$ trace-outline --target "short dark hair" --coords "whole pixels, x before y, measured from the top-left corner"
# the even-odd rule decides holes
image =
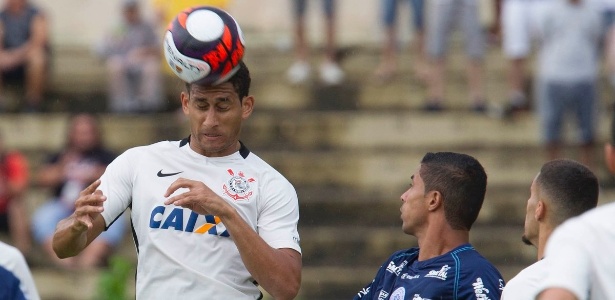
[[[425,184],[425,192],[434,191],[438,191],[442,196],[445,215],[447,221],[452,228],[456,230],[469,230],[477,218],[483,203],[486,191],[487,180],[487,176],[483,167],[474,157],[464,154],[449,152],[439,152],[435,153],[427,153],[423,158],[421,162],[420,174]]]
[[[225,82],[230,82],[233,86],[239,97],[240,101],[242,101],[244,97],[248,96],[250,88],[251,82],[251,78],[249,70],[246,64],[242,61],[239,62],[239,68],[233,76]],[[192,84],[193,83],[186,83],[186,89],[189,94]]]
[[[573,160],[567,159],[557,159],[544,163],[536,180],[540,194],[544,193],[553,206],[553,221],[556,226],[562,223],[569,218],[580,215],[584,212],[597,206],[599,191],[599,185],[598,180],[594,173],[586,166]]]

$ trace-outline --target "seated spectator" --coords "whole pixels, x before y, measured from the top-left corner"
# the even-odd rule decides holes
[[[0,84],[23,84],[25,89],[24,110],[29,111],[39,111],[43,102],[49,59],[50,49],[48,41],[48,26],[45,16],[41,11],[26,0],[6,0],[0,15]],[[7,100],[0,98],[0,111],[8,105]]]
[[[9,151],[5,149],[2,136],[0,136],[0,232],[8,232],[10,239],[10,243],[21,251],[26,256],[29,252],[31,243],[27,212],[25,202],[24,195],[28,187],[28,166],[26,158],[20,153],[16,151]]]
[[[53,197],[36,210],[32,218],[33,222],[32,226],[35,239],[41,244],[50,258],[60,266],[70,268],[87,268],[103,265],[111,252],[122,240],[125,229],[125,218],[118,218],[114,224],[88,247],[81,255],[69,259],[59,260],[53,251],[51,243],[56,224],[62,219],[72,214],[74,207],[74,200],[78,198],[79,192],[102,175],[107,165],[116,157],[102,145],[100,126],[94,116],[86,114],[79,114],[72,118],[69,125],[66,148],[58,153],[52,155],[40,169],[38,173],[38,181],[41,186],[53,189]]]
[[[160,37],[156,32],[156,27],[143,19],[137,0],[124,0],[122,4],[123,21],[106,36],[97,48],[98,53],[105,61],[108,70],[109,90],[109,109],[113,112],[121,113],[150,112],[160,111],[163,107],[162,78],[160,67],[161,48]]]

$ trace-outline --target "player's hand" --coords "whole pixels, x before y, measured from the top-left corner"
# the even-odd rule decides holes
[[[179,178],[170,185],[165,193],[164,197],[168,197],[181,187],[190,190],[184,193],[169,198],[163,203],[166,205],[174,204],[174,205],[190,209],[199,214],[206,215],[208,214],[222,217],[228,214],[232,208],[228,203],[214,192],[202,182],[183,178]]]
[[[106,196],[102,195],[102,191],[96,189],[100,186],[100,180],[97,180],[80,192],[79,197],[75,203],[75,210],[73,214],[74,217],[72,227],[76,232],[84,232],[93,227],[93,221],[94,217],[103,211],[103,203],[106,199]]]

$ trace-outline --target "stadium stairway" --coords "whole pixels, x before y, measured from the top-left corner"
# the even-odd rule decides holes
[[[268,49],[252,49],[246,58],[253,75],[253,93],[256,97],[256,110],[243,129],[242,139],[252,150],[275,167],[295,185],[299,196],[301,218],[299,226],[303,252],[303,281],[299,299],[349,299],[373,278],[380,264],[395,250],[416,245],[416,239],[401,232],[399,218],[400,194],[408,188],[409,177],[427,151],[456,151],[471,154],[481,161],[489,176],[487,196],[477,222],[471,232],[471,243],[497,266],[507,280],[535,259],[535,250],[520,243],[530,183],[545,159],[539,143],[539,128],[533,114],[525,113],[508,122],[486,115],[477,115],[467,110],[462,56],[452,55],[449,70],[448,111],[436,114],[427,114],[419,110],[424,98],[424,90],[411,73],[413,58],[407,53],[401,56],[398,76],[386,84],[377,84],[370,76],[378,61],[377,49],[357,48],[341,52],[342,64],[349,78],[342,86],[322,87],[316,80],[305,86],[294,87],[284,84],[284,70],[291,62],[290,54]],[[56,57],[50,114],[1,114],[0,123],[8,147],[24,151],[30,159],[33,175],[47,153],[62,148],[68,113],[82,110],[104,112],[104,71],[85,50],[67,49]],[[168,78],[169,112],[152,115],[125,115],[101,114],[105,141],[113,150],[120,152],[130,147],[167,139],[178,139],[188,135],[185,120],[175,112],[177,92],[181,86],[174,78]],[[58,271],[41,262],[33,265],[33,272],[43,299],[85,299],[94,294],[100,271],[79,273]],[[496,104],[503,103],[505,94],[504,63],[498,48],[491,48],[487,61],[487,96]],[[602,166],[602,157],[597,146],[596,173],[604,180],[600,202],[606,202],[615,197],[610,178]],[[31,210],[45,199],[46,191],[33,185],[28,196]],[[599,141],[606,140],[609,109],[602,109],[599,125]],[[135,263],[134,247],[129,237],[117,254]],[[574,149],[567,149],[569,156],[574,157]],[[604,99],[611,95],[605,88]],[[566,131],[570,141],[572,129]]]

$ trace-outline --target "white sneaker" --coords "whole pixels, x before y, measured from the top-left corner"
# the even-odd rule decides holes
[[[286,76],[287,74],[287,80],[292,84],[296,85],[305,83],[309,79],[311,70],[310,71],[310,66],[307,62],[303,61],[295,61],[288,70]]]
[[[324,62],[320,67],[320,77],[323,82],[328,85],[336,85],[340,84],[343,80],[345,76],[344,72],[342,70],[337,63],[330,62]]]

